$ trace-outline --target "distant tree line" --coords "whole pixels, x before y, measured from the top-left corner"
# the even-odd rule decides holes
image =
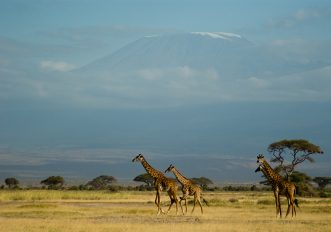
[[[154,185],[153,187],[154,179],[149,174],[144,173],[135,177],[133,180],[137,182],[142,182],[143,184],[136,186],[125,186],[117,185],[117,180],[114,176],[102,175],[97,177],[89,181],[85,184],[69,186],[65,186],[65,181],[63,177],[59,176],[50,176],[40,182],[42,189],[57,190],[83,190],[87,191],[92,190],[106,190],[111,192],[122,191],[154,191]],[[316,177],[312,178],[301,172],[295,171],[291,174],[290,181],[293,182],[297,187],[297,194],[303,196],[312,196],[331,197],[330,189],[326,189],[327,185],[331,185],[331,177]],[[205,191],[267,191],[271,189],[266,181],[261,181],[259,186],[253,185],[229,185],[221,187],[215,186],[209,178],[203,177],[193,178],[191,179],[196,183]],[[2,185],[0,189],[20,189],[20,182],[15,177],[11,177],[4,180],[6,186]],[[33,187],[37,189],[41,187]]]

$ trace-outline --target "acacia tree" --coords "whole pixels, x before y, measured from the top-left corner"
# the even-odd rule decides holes
[[[316,183],[317,183],[320,189],[324,189],[328,184],[331,184],[331,177],[316,177],[312,180]]]
[[[283,140],[273,143],[269,145],[268,150],[272,155],[271,162],[277,163],[282,172],[285,173],[286,178],[288,179],[294,171],[296,166],[304,162],[305,161],[314,162],[314,160],[311,156],[314,154],[323,154],[323,152],[319,146],[313,144],[306,140],[302,139],[296,140]]]
[[[91,186],[93,189],[98,190],[105,189],[109,188],[112,183],[117,182],[116,178],[112,176],[102,175],[95,178],[87,183],[86,186]]]
[[[152,186],[154,182],[154,178],[148,173],[144,173],[142,174],[141,174],[135,177],[133,180],[138,182],[142,182],[146,183],[148,187],[151,187]]]
[[[13,188],[17,187],[19,184],[19,182],[16,178],[12,177],[11,178],[7,178],[5,179],[5,183],[10,189]]]
[[[192,181],[197,184],[200,185],[203,190],[204,190],[208,189],[208,185],[212,185],[214,183],[211,180],[205,177],[200,177],[198,178],[191,178]]]
[[[60,176],[51,176],[46,179],[41,181],[40,183],[45,185],[48,186],[48,189],[58,189],[62,187],[64,183],[64,178]]]

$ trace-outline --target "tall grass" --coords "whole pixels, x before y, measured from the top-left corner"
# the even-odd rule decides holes
[[[56,232],[97,231],[131,231],[138,232],[189,231],[193,232],[210,231],[296,231],[304,232],[311,231],[330,231],[331,225],[331,204],[330,199],[320,198],[299,198],[300,207],[297,211],[297,218],[276,219],[272,193],[238,192],[223,192],[203,193],[210,206],[204,205],[204,215],[200,214],[199,206],[193,214],[176,215],[173,207],[168,215],[162,215],[156,216],[157,209],[154,203],[155,192],[123,192],[115,193],[104,191],[69,191],[47,190],[20,190],[18,191],[0,191],[0,232],[22,231],[33,232],[51,231]],[[161,199],[164,203],[163,207],[165,210],[169,203],[169,199],[164,192]],[[283,198],[283,211],[286,212],[286,203]],[[189,212],[193,206],[189,205]]]
[[[0,193],[0,202],[3,201],[63,201],[61,200],[68,201],[87,201],[85,200],[92,201],[112,201],[120,199],[124,200],[128,200],[132,199],[139,200],[143,195],[148,196],[154,193],[139,193],[139,198],[133,196],[137,195],[137,192],[120,192],[98,191],[81,191],[59,190],[2,190]]]

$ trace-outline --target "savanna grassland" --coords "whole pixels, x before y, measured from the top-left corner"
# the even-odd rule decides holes
[[[6,232],[17,231],[50,231],[54,232],[93,231],[133,231],[137,232],[162,231],[261,231],[331,231],[331,198],[299,198],[300,209],[297,209],[297,218],[276,219],[272,192],[208,192],[203,194],[209,203],[209,208],[204,204],[204,212],[202,216],[198,206],[193,214],[189,213],[183,217],[180,213],[176,217],[176,211],[174,206],[168,215],[156,215],[157,210],[154,204],[154,192],[120,192],[112,193],[105,191],[75,191],[43,190],[1,190],[0,195],[0,231]],[[170,202],[164,192],[161,199],[164,203],[163,207],[165,210]],[[286,211],[286,203],[284,197],[282,207],[284,214]],[[189,205],[190,212],[193,205]]]

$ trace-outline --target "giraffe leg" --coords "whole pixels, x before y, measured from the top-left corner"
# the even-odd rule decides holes
[[[187,203],[187,198],[184,199],[185,207],[185,212],[186,214],[188,210]]]
[[[291,209],[292,219],[294,214],[294,212],[296,217],[295,204],[295,200],[293,194],[290,199],[291,206],[292,210]]]
[[[183,206],[182,208],[182,203],[181,203],[183,199],[180,198],[179,204],[180,204],[182,211],[183,216],[184,215]]]
[[[200,191],[196,191],[196,193],[195,194],[198,200],[199,206],[200,204],[201,214],[203,214],[203,209],[201,201],[202,198],[201,193]]]
[[[179,202],[177,197],[175,194],[174,198],[175,196],[176,210],[176,215],[178,215],[178,206]],[[180,206],[183,212],[183,210],[181,204]]]
[[[178,205],[179,203],[180,207],[182,211],[183,214],[183,208],[181,204],[180,205],[178,199],[178,198],[175,191],[174,193],[173,191],[173,197],[176,204],[176,215],[178,215]]]
[[[193,213],[197,202],[198,201],[196,197],[194,199],[194,203],[193,208],[191,212],[192,213]]]
[[[167,215],[170,210],[173,204],[176,203],[176,216],[178,213],[178,201],[176,197],[173,193],[172,191],[168,191],[168,194],[170,198],[171,202],[167,211],[166,213]]]
[[[155,201],[155,203],[158,209],[157,215],[161,214],[160,213],[160,198],[159,193],[157,190]]]
[[[188,193],[186,190],[183,194],[182,198],[181,196],[181,201],[184,200],[185,206],[185,213],[187,213],[187,201]]]
[[[274,194],[275,199],[276,213],[276,219],[278,216],[279,211],[278,200],[277,194],[275,191]]]
[[[201,202],[201,197],[200,192],[196,191],[194,194],[194,198],[196,201],[196,203],[197,201],[200,207],[202,215],[203,214],[203,210]]]
[[[173,204],[176,203],[176,215],[178,215],[178,204],[179,202],[176,196],[171,196],[170,198],[171,202],[169,207],[167,213],[169,212]],[[180,205],[180,207],[182,211],[183,215],[184,214],[182,205]]]
[[[164,212],[162,208],[161,208],[160,193],[159,189],[157,189],[157,191],[155,201],[156,206],[157,204],[158,210],[157,215],[159,215],[161,213],[165,214],[164,213]]]
[[[173,197],[172,200],[173,203],[171,204],[176,203],[176,215],[178,215],[178,200],[176,195],[172,193],[173,194],[172,197]]]
[[[282,213],[280,199],[280,195],[278,192],[278,204],[279,210],[280,218],[282,218]]]
[[[296,187],[294,186],[292,193],[292,197],[293,201],[292,200],[293,205],[292,212],[292,218],[293,216],[293,212],[295,217],[296,215],[296,210],[297,200],[295,198],[296,191]]]
[[[156,192],[155,198],[155,202],[156,206],[158,206],[158,202],[157,204],[158,200],[158,193]]]
[[[173,198],[172,200],[171,198],[171,202],[167,211],[166,213],[167,215],[170,210],[174,202]]]
[[[182,205],[182,203],[181,203],[184,199],[183,200],[181,196],[180,198],[179,205],[180,205],[182,213],[182,215],[185,215]]]
[[[198,202],[200,206],[201,210],[201,214],[203,214],[203,210],[201,202],[201,201],[198,197]]]
[[[181,206],[181,201],[185,200],[184,201],[185,209],[185,213],[183,209],[182,208],[183,214],[183,215],[187,213],[187,198],[182,198],[181,196],[180,204]]]
[[[176,196],[177,204],[179,204],[183,215],[184,215],[183,207],[182,207],[181,203],[177,198]]]
[[[292,208],[292,204],[291,199],[288,198],[287,200],[288,202],[288,206],[285,218],[287,217],[290,211],[290,208]],[[293,215],[292,216],[293,218]]]
[[[274,193],[275,197],[276,209],[276,218],[278,217],[278,213],[281,219],[282,217],[281,205],[280,200],[280,194],[278,190],[277,189]]]

